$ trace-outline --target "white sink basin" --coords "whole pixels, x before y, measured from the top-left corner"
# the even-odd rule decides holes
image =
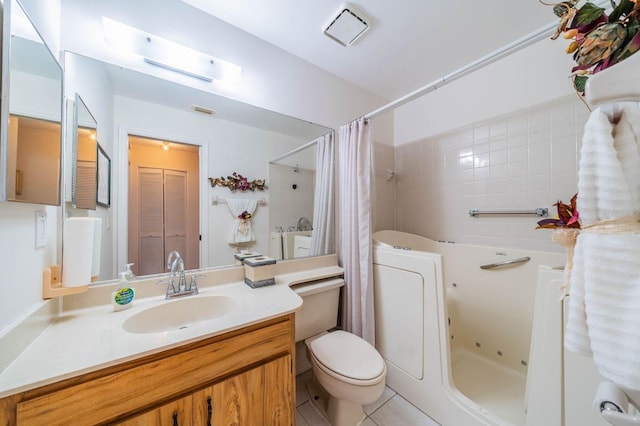
[[[163,332],[184,329],[194,324],[210,320],[223,315],[233,310],[237,303],[234,298],[226,296],[187,297],[187,298],[170,301],[134,314],[123,323],[122,328],[128,332],[141,334]]]

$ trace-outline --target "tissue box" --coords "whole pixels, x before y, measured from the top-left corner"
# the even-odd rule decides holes
[[[234,254],[234,258],[236,259],[236,263],[237,265],[241,265],[244,261],[246,259],[263,256],[262,255],[262,254],[256,252],[250,251],[245,251]]]
[[[253,288],[260,287],[267,285],[275,284],[275,278],[274,280],[275,272],[276,260],[272,258],[264,256],[258,256],[244,259],[245,277],[245,283]]]

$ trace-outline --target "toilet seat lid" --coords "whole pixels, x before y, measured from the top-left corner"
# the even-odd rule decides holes
[[[385,367],[384,361],[380,355],[373,346],[361,338],[353,334],[339,330],[324,335],[310,342],[310,348],[316,360],[328,369],[342,376],[357,380],[370,380],[383,374]]]

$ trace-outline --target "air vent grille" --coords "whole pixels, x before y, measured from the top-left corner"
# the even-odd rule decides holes
[[[217,112],[213,109],[212,109],[205,107],[196,105],[192,105],[192,110],[196,112],[212,116]]]
[[[345,5],[339,9],[338,13],[330,22],[324,30],[324,34],[345,47],[351,45],[365,33],[370,27],[370,20],[366,16],[349,5]]]

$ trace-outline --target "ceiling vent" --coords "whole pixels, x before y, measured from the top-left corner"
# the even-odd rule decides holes
[[[216,111],[212,109],[201,106],[196,105],[192,105],[192,110],[196,112],[212,116],[216,113]]]
[[[345,5],[339,9],[337,15],[333,18],[325,29],[324,34],[340,44],[346,47],[352,44],[366,32],[370,27],[370,20],[363,14],[355,9],[350,5]]]

